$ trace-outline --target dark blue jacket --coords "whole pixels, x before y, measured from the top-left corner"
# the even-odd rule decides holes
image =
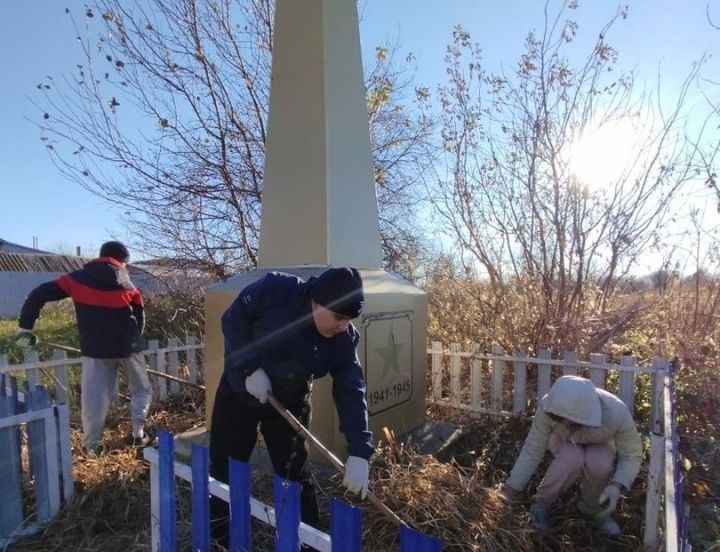
[[[94,358],[125,358],[140,350],[140,338],[145,324],[143,298],[131,282],[126,267],[114,258],[104,257],[89,262],[81,269],[62,276],[56,280],[42,284],[34,289],[24,302],[19,319],[19,328],[32,329],[45,303],[71,297],[75,307],[82,355]]]
[[[293,275],[273,271],[245,288],[222,316],[222,326],[225,339],[225,365],[219,391],[226,393],[230,390],[242,400],[253,401],[245,389],[245,378],[261,366],[270,378],[274,396],[289,408],[297,406],[307,399],[312,380],[330,373],[333,377],[333,395],[340,422],[340,429],[346,436],[349,454],[368,459],[374,450],[372,436],[368,429],[368,417],[365,396],[366,384],[356,350],[359,336],[355,328],[349,324],[347,331],[327,339],[317,332],[312,317],[310,291],[316,280],[312,278],[306,282]]]

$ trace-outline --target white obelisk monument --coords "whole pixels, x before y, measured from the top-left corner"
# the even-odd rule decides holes
[[[378,439],[385,425],[400,435],[425,421],[425,394],[427,299],[423,291],[383,270],[365,88],[362,67],[356,0],[278,0],[276,5],[269,118],[267,136],[259,260],[259,268],[211,287],[206,294],[206,406],[209,425],[215,392],[223,367],[223,339],[219,318],[243,288],[271,270],[282,270],[306,278],[322,273],[328,266],[352,266],[360,269],[365,285],[366,309],[354,323],[362,336],[358,352],[366,373],[371,428]],[[330,375],[314,383],[312,431],[330,448],[344,457],[345,448],[331,395]]]

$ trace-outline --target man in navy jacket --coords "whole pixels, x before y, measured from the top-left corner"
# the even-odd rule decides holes
[[[342,431],[346,437],[349,455],[343,485],[364,498],[368,485],[368,460],[374,449],[372,436],[369,431],[364,376],[357,355],[358,333],[350,321],[360,315],[364,305],[361,275],[353,268],[332,268],[307,281],[286,273],[272,272],[245,288],[222,316],[222,326],[225,339],[225,366],[216,394],[212,419],[210,446],[211,476],[227,483],[229,456],[247,462],[256,444],[258,427],[262,433],[276,473],[288,479],[302,483],[301,508],[303,521],[314,526],[318,520],[318,506],[310,475],[304,443],[285,420],[266,402],[268,392],[272,394],[307,427],[310,417],[310,394],[313,380],[329,373],[333,376],[333,395]],[[226,504],[214,501],[213,518],[226,516]]]
[[[118,369],[124,369],[131,397],[132,443],[136,446],[143,446],[151,442],[144,430],[152,393],[143,356],[140,352],[140,338],[145,324],[143,297],[130,280],[126,265],[130,255],[124,244],[111,240],[101,246],[99,258],[87,263],[83,268],[36,287],[25,300],[20,315],[16,339],[18,346],[25,347],[35,345],[37,338],[32,329],[45,303],[71,297],[74,303],[82,355],[81,398],[81,413],[85,446],[88,451],[99,452],[102,444],[102,434],[108,410],[116,390]]]

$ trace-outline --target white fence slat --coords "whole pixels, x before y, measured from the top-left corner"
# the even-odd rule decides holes
[[[443,346],[441,342],[436,341],[432,343],[432,355],[431,359],[432,373],[432,396],[435,401],[440,401],[442,398],[442,373],[443,351]]]
[[[632,414],[634,410],[635,376],[635,372],[629,371],[621,371],[620,376],[619,397],[626,405]],[[635,367],[635,360],[633,356],[626,355],[621,358],[620,363],[621,366]]]
[[[158,348],[154,358],[155,361],[154,370],[160,373],[166,374],[166,361],[165,350]],[[159,400],[165,400],[168,395],[167,387],[169,382],[164,378],[158,376],[158,396]]]
[[[153,370],[164,373],[164,352],[161,351],[159,345],[159,340],[149,340],[147,356],[148,364]],[[156,391],[154,394],[158,400],[164,400],[167,396],[167,390],[166,379],[159,377],[155,377],[151,379],[153,389]]]
[[[28,389],[32,392],[36,386],[40,384],[39,372],[39,368],[34,368],[25,370],[25,375],[26,381],[28,385]],[[25,351],[23,355],[24,359],[24,363],[29,364],[35,363],[39,362],[38,355],[37,351]]]
[[[565,366],[563,369],[563,375],[570,375],[577,376],[578,374],[577,366],[578,358],[578,353],[571,351],[564,351],[563,356],[563,360],[571,364],[576,364],[570,366]]]
[[[669,380],[669,375],[663,376],[663,412],[665,456],[664,468],[665,510],[665,535],[666,543],[672,543],[676,544],[678,541],[678,513],[676,507],[675,470],[675,464],[673,456],[672,421],[672,407]]]
[[[178,377],[179,371],[178,351],[171,348],[178,348],[178,342],[177,338],[169,338],[167,345],[169,350],[167,360],[167,373],[172,376]],[[180,383],[171,380],[169,383],[170,390],[170,394],[178,394],[180,391]]]
[[[538,400],[545,396],[549,390],[551,385],[551,366],[547,364],[538,363],[538,379],[537,383],[538,393]],[[538,360],[551,360],[551,352],[547,349],[541,349],[538,353]]]
[[[590,379],[597,389],[605,389],[607,372],[606,370],[599,368],[591,367],[589,371]],[[602,354],[592,353],[590,355],[590,363],[596,365],[606,365],[606,355]]]
[[[45,409],[38,411],[23,412],[18,414],[0,417],[0,429],[10,427],[17,426],[21,424],[26,424],[38,420],[42,421],[46,415],[53,414],[52,412],[46,412]]]
[[[665,446],[663,436],[656,434],[651,434],[651,443],[645,511],[645,518],[643,542],[644,546],[648,549],[654,549],[657,541],[658,524],[662,493],[662,482],[663,470],[665,459]]]
[[[45,466],[47,477],[48,487],[47,491],[49,511],[49,520],[59,511],[61,503],[60,489],[61,467],[59,463],[58,446],[58,434],[55,408],[51,406],[52,416],[47,417],[44,422],[45,458]]]
[[[2,369],[8,365],[7,354],[0,354],[0,374],[3,374],[5,377],[5,389],[0,390],[0,395],[3,395],[9,392],[10,388],[8,377]]]
[[[461,401],[461,374],[462,360],[460,356],[456,355],[452,355],[450,359],[451,367],[451,404],[455,406],[459,405]],[[462,350],[460,344],[456,343],[452,343],[450,346],[450,353],[458,353]]]
[[[69,399],[68,384],[68,370],[67,365],[59,365],[54,370],[55,375],[54,380],[54,396],[57,404],[68,404]],[[52,355],[53,360],[67,360],[67,355],[66,351],[59,350],[55,349]]]
[[[186,336],[186,344],[188,347],[186,354],[186,361],[188,369],[188,378],[191,383],[198,383],[198,372],[197,353],[195,349],[190,347],[197,345],[197,339],[193,336]]]
[[[513,414],[523,414],[526,409],[526,387],[527,363],[523,360],[516,360],[513,364],[514,377],[513,390]],[[521,351],[517,351],[513,354],[517,357],[527,357],[527,352]]]
[[[82,357],[73,357],[65,360],[52,360],[33,362],[24,361],[21,364],[4,366],[0,366],[0,372],[8,374],[18,372],[26,373],[30,370],[37,369],[54,369],[60,366],[65,366],[80,365],[82,362]]]
[[[150,509],[151,523],[151,546],[150,548],[152,552],[160,552],[161,535],[160,520],[160,503],[159,464],[157,460],[157,456],[155,456],[155,461],[150,462],[151,505]],[[147,454],[145,456],[147,460]]]
[[[71,442],[70,419],[69,408],[67,404],[61,404],[56,406],[58,433],[58,449],[61,467],[62,487],[62,499],[66,505],[74,495],[74,485]]]
[[[471,406],[474,408],[481,408],[482,400],[482,361],[479,357],[475,356],[471,360]],[[480,344],[472,344],[472,351],[477,355],[480,351]]]
[[[491,410],[502,411],[503,387],[503,375],[504,361],[496,359],[492,363],[492,397]],[[505,351],[498,345],[493,345],[493,354],[501,356],[505,355]]]
[[[651,433],[659,434],[663,434],[663,396],[664,392],[663,385],[664,380],[663,376],[667,374],[669,369],[669,360],[656,357],[652,359],[652,365],[654,372],[652,375],[652,396],[650,428]]]

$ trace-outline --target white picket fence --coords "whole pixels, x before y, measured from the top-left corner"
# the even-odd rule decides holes
[[[671,397],[671,364],[667,359],[654,358],[649,366],[640,366],[632,356],[623,356],[618,364],[607,363],[606,355],[591,353],[589,362],[580,360],[576,352],[565,352],[561,359],[553,359],[550,350],[540,350],[535,358],[521,352],[507,354],[500,346],[494,346],[491,353],[483,353],[478,345],[471,346],[469,351],[463,351],[459,344],[451,344],[446,349],[441,342],[433,342],[428,350],[431,369],[428,397],[430,402],[476,415],[521,416],[532,414],[531,408],[545,395],[556,378],[563,375],[577,375],[591,379],[597,387],[605,389],[611,374],[617,385],[613,390],[634,413],[638,390],[636,383],[638,374],[648,374],[650,381],[650,401],[649,418],[645,420],[651,443],[645,511],[644,545],[652,550],[657,545],[659,522],[664,521],[665,550],[689,550],[680,529],[687,514],[679,509],[678,451],[673,419],[674,402]],[[661,521],[661,507],[665,514]]]
[[[531,414],[529,408],[548,391],[555,376],[573,374],[588,377],[600,388],[605,388],[611,373],[616,386],[613,390],[633,412],[637,396],[637,374],[649,374],[651,406],[648,422],[651,444],[645,517],[644,544],[650,548],[657,545],[659,522],[664,522],[665,550],[690,550],[683,537],[683,515],[678,498],[679,488],[677,438],[674,434],[672,384],[669,361],[658,357],[649,366],[639,366],[631,356],[622,357],[619,364],[607,364],[605,355],[592,354],[589,361],[581,361],[576,353],[565,352],[562,359],[553,359],[549,350],[541,350],[535,358],[519,352],[509,354],[495,346],[491,353],[482,353],[478,345],[465,352],[458,344],[451,344],[446,350],[440,342],[433,342],[428,350],[431,371],[428,398],[430,402],[472,413],[506,416]],[[35,531],[54,516],[61,504],[72,496],[72,479],[68,404],[72,399],[68,383],[68,369],[80,367],[80,357],[68,357],[67,351],[55,350],[50,360],[40,361],[34,352],[27,353],[22,364],[8,365],[5,355],[0,355],[0,374],[4,377],[23,373],[28,383],[48,382],[47,402],[42,396],[34,402],[44,406],[25,413],[17,414],[8,410],[9,378],[2,383],[6,388],[0,396],[0,451],[10,450],[16,442],[18,459],[20,454],[18,432],[24,427],[28,435],[27,446],[36,451],[30,453],[32,474],[24,475],[14,468],[13,477],[6,481],[0,469],[0,484],[11,496],[28,477],[42,490],[30,518],[20,518],[7,507],[10,500],[0,500],[0,546],[21,535]],[[184,382],[197,386],[203,378],[198,356],[204,346],[196,338],[188,337],[184,344],[172,338],[163,347],[158,340],[150,341],[145,354],[153,382],[154,398],[162,400],[181,391]],[[17,392],[20,402],[27,401],[23,393]],[[42,435],[42,443],[36,445],[37,435]],[[0,468],[5,462],[0,453]]]
[[[666,372],[669,364],[666,359],[656,358],[649,367],[639,366],[633,356],[623,356],[618,364],[608,364],[604,354],[591,354],[589,362],[580,360],[576,352],[565,352],[562,359],[553,359],[550,350],[540,350],[534,359],[521,351],[510,355],[498,346],[493,347],[492,353],[483,353],[478,345],[474,345],[470,351],[462,351],[460,344],[451,344],[446,350],[441,342],[433,342],[427,353],[431,356],[431,374],[429,399],[433,402],[472,412],[508,416],[526,413],[529,406],[548,392],[554,377],[561,375],[581,375],[592,380],[596,386],[605,390],[609,374],[617,373],[619,381],[616,393],[632,412],[634,408],[637,373],[649,373],[656,385],[657,374]],[[658,424],[661,415],[657,400],[659,391],[653,392],[653,420]],[[536,383],[533,389],[528,384],[528,375],[533,372],[536,376]],[[505,392],[509,380],[507,373],[512,373],[512,383],[510,392]]]
[[[148,340],[148,348],[144,352],[149,367],[151,380],[153,384],[153,397],[158,400],[164,400],[170,395],[178,394],[182,387],[180,380],[196,385],[204,378],[201,372],[198,357],[204,346],[198,339],[192,336],[188,336],[184,344],[175,338],[168,338],[166,346],[160,347],[160,340]],[[165,374],[170,378],[164,378],[159,374]]]
[[[68,356],[68,351],[79,353],[76,349],[64,347],[53,351],[51,360],[40,360],[36,351],[27,351],[21,364],[8,364],[7,356],[0,353],[0,487],[3,491],[3,497],[0,501],[0,546],[1,550],[22,536],[38,532],[73,495],[72,457],[70,435],[70,405],[76,399],[72,394],[70,381],[79,381],[79,376],[71,377],[70,372],[81,367],[81,356]],[[202,377],[202,367],[198,356],[204,346],[195,337],[188,337],[183,345],[176,339],[168,339],[167,345],[161,347],[158,340],[149,341],[149,349],[143,351],[151,373],[154,400],[162,400],[181,391],[181,381],[197,386]],[[29,459],[24,469],[22,462],[25,453]]]

